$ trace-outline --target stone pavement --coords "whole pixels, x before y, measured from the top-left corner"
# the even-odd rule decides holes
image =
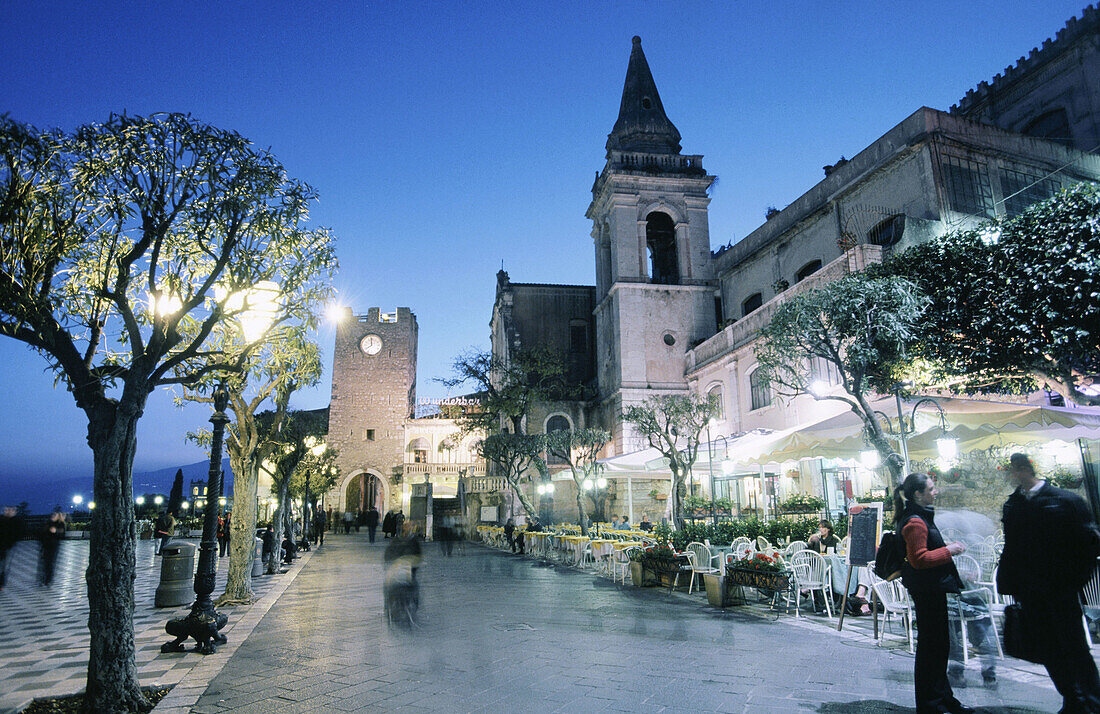
[[[415,631],[388,630],[381,615],[381,555],[385,541],[369,546],[364,535],[330,538],[209,683],[188,676],[155,711],[168,714],[237,712],[508,711],[650,711],[673,710],[751,712],[912,712],[912,658],[903,646],[876,647],[861,623],[839,634],[825,617],[774,616],[758,605],[720,610],[706,607],[703,596],[621,586],[588,572],[541,563],[473,545],[447,559],[430,543],[420,572],[423,626]],[[994,691],[979,687],[975,661],[968,673],[972,686],[959,692],[960,699],[984,712],[1053,712],[1061,701],[1047,679],[1012,660],[999,662],[1000,684]]]
[[[47,588],[36,584],[38,545],[32,541],[21,541],[12,552],[6,585],[0,592],[0,712],[18,712],[34,698],[79,693],[85,688],[88,656],[87,601],[84,575],[88,559],[88,541],[66,540],[61,544],[53,583]],[[309,552],[282,575],[259,577],[252,582],[259,601],[251,606],[220,608],[230,618],[224,631],[230,641],[215,655],[207,658],[192,652],[162,654],[159,645],[171,639],[163,629],[168,619],[185,615],[190,607],[154,608],[154,595],[160,576],[160,558],[154,555],[154,541],[138,541],[134,623],[137,666],[142,685],[177,684],[200,665],[196,677],[209,669],[213,656],[226,660],[309,559]],[[228,557],[220,560],[214,596],[224,591]]]

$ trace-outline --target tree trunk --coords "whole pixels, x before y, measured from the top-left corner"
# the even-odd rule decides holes
[[[673,475],[673,485],[669,494],[670,510],[672,525],[673,529],[682,529],[684,526],[681,515],[682,511],[682,499],[680,493],[681,488],[683,485],[683,476],[678,468],[670,465]]]
[[[267,569],[267,574],[275,574],[279,573],[280,567],[280,559],[281,545],[283,536],[284,506],[288,497],[289,483],[289,477],[285,477],[282,483],[279,487],[278,502],[272,521],[274,529],[274,550],[271,556]]]
[[[234,462],[233,466],[239,471],[235,473],[233,513],[231,523],[230,546],[230,558],[225,591],[216,601],[217,606],[247,604],[254,602],[255,595],[252,589],[252,570],[255,557],[255,532],[257,521],[257,504],[258,464],[246,462],[239,465]]]
[[[585,510],[583,502],[583,493],[581,483],[576,483],[576,500],[578,511],[578,519],[581,530],[581,535],[585,537],[589,535]]]
[[[862,394],[855,394],[854,396],[861,410],[852,409],[863,420],[868,439],[880,454],[890,471],[895,484],[900,484],[905,478],[903,457],[892,448],[868,403]],[[901,423],[900,428],[905,429],[905,424]]]
[[[136,428],[142,405],[129,403],[125,394],[121,405],[107,399],[87,410],[89,421],[88,441],[94,453],[94,497],[97,508],[91,521],[89,563],[86,575],[89,605],[88,625],[90,636],[90,649],[83,712],[129,712],[141,710],[147,703],[141,691],[137,673],[133,627],[136,529],[133,498],[132,464],[136,448]]]
[[[528,497],[521,489],[518,480],[507,479],[509,484],[519,500],[528,515],[531,516],[537,517],[537,510]]]

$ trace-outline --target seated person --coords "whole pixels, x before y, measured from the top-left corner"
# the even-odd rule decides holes
[[[531,517],[528,521],[526,525],[526,530],[530,532],[542,532],[543,528],[539,520],[535,517]]]
[[[807,549],[820,553],[826,553],[828,548],[836,549],[839,545],[840,539],[835,536],[831,522],[827,520],[821,520],[819,524],[819,531],[811,536],[807,542]]]
[[[653,524],[649,521],[649,517],[647,513],[642,513],[642,519],[638,526],[639,530],[648,532],[653,530]]]
[[[621,520],[612,524],[615,530],[629,530],[630,528],[628,517],[625,514],[621,516]]]

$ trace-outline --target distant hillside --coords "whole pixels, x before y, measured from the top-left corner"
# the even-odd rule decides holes
[[[0,483],[0,505],[16,505],[25,501],[33,514],[48,513],[58,506],[67,511],[71,510],[73,496],[79,494],[87,501],[92,499],[92,476],[86,476],[47,482],[23,483]],[[134,474],[134,495],[149,493],[168,494],[177,469],[183,469],[184,489],[188,493],[191,480],[206,481],[209,471],[209,461],[204,461],[187,465]],[[223,460],[223,472],[226,478],[224,493],[232,495],[233,477],[229,459]]]

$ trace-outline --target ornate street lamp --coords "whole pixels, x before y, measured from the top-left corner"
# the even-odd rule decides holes
[[[194,590],[197,596],[189,615],[183,618],[175,618],[166,623],[166,631],[177,639],[161,646],[162,653],[184,651],[183,641],[192,636],[197,643],[196,650],[202,654],[216,653],[216,645],[226,643],[226,637],[219,632],[227,623],[227,616],[216,611],[210,596],[215,586],[216,531],[220,508],[216,502],[208,500],[205,510],[198,567],[194,580]],[[215,494],[221,491],[221,457],[224,429],[230,418],[224,413],[229,401],[229,394],[223,382],[214,388],[213,399],[215,412],[210,419],[213,425],[209,474],[206,494]]]

